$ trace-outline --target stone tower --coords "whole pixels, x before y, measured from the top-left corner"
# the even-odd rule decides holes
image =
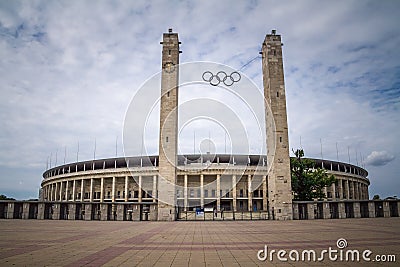
[[[176,176],[177,150],[178,111],[178,98],[179,60],[179,45],[178,34],[169,29],[169,32],[163,34],[162,49],[162,64],[161,87],[160,122],[159,149],[158,204],[158,220],[163,221],[172,221],[176,219],[176,196],[175,192]]]
[[[265,100],[272,109],[270,110],[266,107],[265,111],[267,139],[267,160],[271,170],[268,175],[268,198],[270,215],[273,219],[280,220],[288,220],[292,219],[292,202],[291,177],[287,118],[284,79],[281,36],[276,34],[274,29],[271,34],[267,34],[262,45],[262,65],[264,93]]]

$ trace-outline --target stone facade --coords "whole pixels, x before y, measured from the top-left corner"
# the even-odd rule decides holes
[[[267,148],[267,161],[271,168],[268,177],[268,197],[270,212],[277,220],[292,220],[292,198],[290,161],[286,105],[283,64],[281,36],[272,31],[272,34],[267,34],[264,42],[262,46],[262,63],[264,92],[266,111],[265,109]]]
[[[176,178],[177,151],[178,127],[178,102],[179,52],[179,42],[177,33],[173,33],[171,28],[168,33],[163,33],[162,50],[162,65],[161,88],[160,123],[159,148],[159,172],[158,181],[159,187],[163,189],[158,191],[158,219],[164,221],[172,221],[176,219],[176,196],[175,192]]]

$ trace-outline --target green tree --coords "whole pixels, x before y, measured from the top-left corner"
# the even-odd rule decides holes
[[[5,195],[1,194],[0,196],[0,200],[16,200],[13,198],[9,198]]]
[[[292,190],[294,191],[295,195],[294,199],[297,200],[308,201],[306,200],[322,199],[326,197],[326,196],[323,190],[325,186],[329,186],[333,184],[336,180],[334,176],[327,174],[326,170],[319,168],[315,168],[315,164],[312,160],[303,158],[304,156],[304,151],[301,149],[297,149],[294,153],[296,157],[291,159],[291,168]]]
[[[373,200],[380,200],[381,199],[379,195],[374,195],[373,198]]]

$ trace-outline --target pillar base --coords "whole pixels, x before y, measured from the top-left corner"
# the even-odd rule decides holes
[[[176,216],[175,207],[172,205],[161,203],[159,203],[158,206],[158,221],[174,221],[176,220]]]

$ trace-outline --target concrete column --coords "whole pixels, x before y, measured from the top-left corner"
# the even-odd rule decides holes
[[[361,218],[360,203],[361,202],[354,202],[353,204],[353,208],[354,218]]]
[[[364,200],[368,199],[368,195],[366,193],[366,188],[367,186],[363,184],[362,185],[363,199]]]
[[[49,187],[48,185],[43,187],[43,191],[42,196],[43,200],[47,201],[49,198],[49,192],[48,187]]]
[[[153,202],[157,202],[157,195],[158,197],[157,190],[157,175],[154,175],[153,178],[153,188],[152,192]]]
[[[309,220],[315,219],[314,212],[314,203],[307,203],[307,215]]]
[[[51,184],[50,200],[50,201],[54,201],[54,197],[53,199],[54,195],[54,184]]]
[[[76,180],[73,180],[73,184],[72,193],[73,197],[72,195],[72,200],[75,201],[76,197]]]
[[[76,205],[75,203],[72,203],[68,204],[69,213],[68,215],[68,219],[71,220],[75,220],[76,210]]]
[[[117,207],[116,212],[117,210],[117,221],[123,221],[124,215],[124,205],[122,204],[117,204],[116,207],[117,205],[116,209]]]
[[[221,197],[220,192],[221,188],[220,183],[220,174],[217,174],[217,187],[216,191],[217,190],[216,194],[217,198],[217,211],[220,211],[221,207]]]
[[[363,194],[362,198],[363,200],[368,199],[368,196],[367,196],[365,188],[368,187],[366,185],[362,184],[361,185],[361,186]]]
[[[324,187],[323,191],[325,195],[324,199],[327,200],[328,196],[327,198],[327,187]]]
[[[104,202],[104,177],[101,177],[100,184],[101,182],[100,189],[100,202]]]
[[[232,188],[233,206],[233,211],[237,212],[237,200],[236,183],[236,175],[233,175],[232,178],[232,186],[233,190]]]
[[[262,182],[263,194],[262,199],[263,197],[263,210],[266,211],[268,210],[268,200],[267,195],[268,191],[267,186],[267,178],[264,174]],[[298,218],[298,213],[297,216]]]
[[[323,219],[331,219],[330,206],[330,204],[326,202],[322,204],[323,206]]]
[[[53,206],[53,210],[52,219],[55,220],[59,220],[60,218],[60,204],[58,203],[59,204],[54,204]]]
[[[184,211],[187,211],[188,203],[188,177],[186,173],[184,176]]]
[[[60,192],[60,187],[59,182],[55,182],[55,201],[59,201],[60,200],[59,195],[60,195],[59,190]]]
[[[7,217],[5,218],[9,219],[13,219],[14,217],[14,203],[8,203],[7,212]]]
[[[343,200],[343,180],[341,179],[338,180],[339,188],[339,199],[342,200]]]
[[[346,218],[345,203],[343,202],[339,202],[338,205],[339,219],[341,219]]]
[[[29,217],[29,208],[30,204],[28,203],[23,203],[22,208],[23,206],[22,213],[22,219],[28,219]]]
[[[383,204],[383,209],[384,217],[390,217],[390,210],[389,203],[388,201],[384,201]]]
[[[252,211],[253,210],[252,207],[252,179],[251,175],[248,175],[248,211]]]
[[[55,185],[54,200],[55,201],[57,201],[59,198],[59,192],[58,194],[59,189],[58,182],[56,182]]]
[[[115,186],[116,178],[114,175],[112,178],[112,190],[111,194],[112,202],[115,202]]]
[[[60,191],[59,195],[60,201],[63,201],[62,197],[63,195],[63,183],[61,180],[60,185]]]
[[[369,201],[368,203],[369,217],[370,218],[375,218],[375,203],[373,201]]]
[[[356,192],[354,186],[354,182],[355,181],[351,180],[349,182],[349,187],[350,191],[353,196],[352,199],[355,199],[356,196]],[[351,186],[351,190],[350,188]]]
[[[353,198],[357,200],[360,199],[359,193],[360,191],[358,189],[358,182],[356,181],[355,180],[354,185],[355,189],[354,187],[355,197]]]
[[[85,204],[85,213],[84,220],[91,220],[92,214],[92,204]]]
[[[335,200],[336,200],[336,185],[334,182],[331,186],[332,199]]]
[[[66,183],[65,198],[67,202],[69,198],[68,193],[69,195],[69,189],[68,191],[69,187],[69,182],[67,179]]]
[[[204,177],[202,173],[200,176],[200,198],[201,198],[200,200],[201,208],[204,208]]]
[[[358,187],[359,195],[358,195],[360,200],[363,199],[362,196],[362,183],[358,182]]]
[[[44,212],[45,204],[43,203],[38,203],[38,212],[37,219],[39,220],[43,220],[44,218]]]
[[[107,219],[108,215],[108,204],[100,204],[101,215],[100,220],[105,221],[107,221],[108,217]]]
[[[346,199],[350,199],[350,193],[349,184],[349,180],[345,180],[346,194],[347,194]]]
[[[139,188],[138,201],[140,204],[142,201],[142,176],[139,176],[139,186],[138,184]]]
[[[57,183],[53,183],[52,186],[53,186],[53,190],[52,195],[53,193],[52,197],[52,201],[56,201],[57,199]]]
[[[299,218],[298,203],[294,203],[292,204],[293,206],[293,218],[294,220],[298,220]],[[266,210],[265,207],[264,210]]]
[[[90,183],[90,202],[93,202],[93,186],[94,180],[95,179],[91,178]]]
[[[46,200],[47,198],[47,186],[44,186],[43,185],[42,190],[41,196],[43,200]]]
[[[84,179],[82,179],[81,182],[81,200],[79,201],[83,202],[84,200]]]
[[[400,215],[400,201],[397,201],[398,214]]]
[[[128,176],[125,176],[125,202],[128,202]]]

